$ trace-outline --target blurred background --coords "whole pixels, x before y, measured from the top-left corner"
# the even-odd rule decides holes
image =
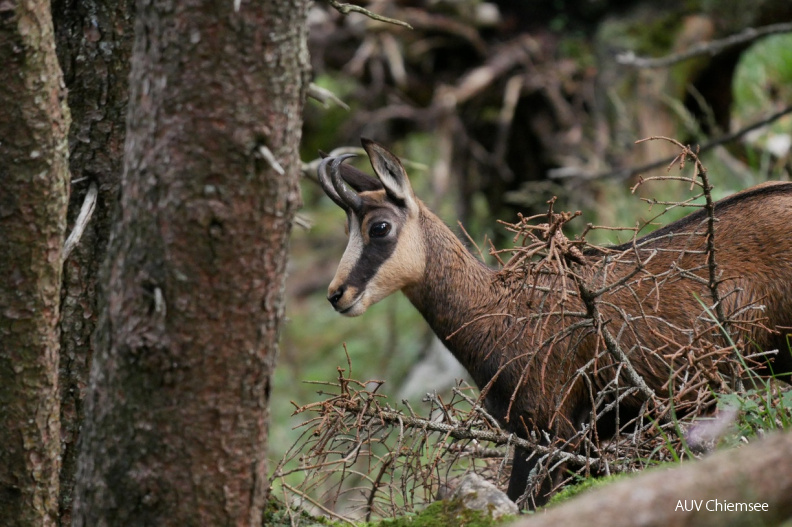
[[[792,3],[787,0],[668,0],[664,2],[625,0],[403,0],[360,3],[368,10],[409,23],[413,29],[376,21],[354,12],[344,17],[326,2],[316,2],[309,17],[313,83],[333,93],[343,104],[307,102],[301,156],[306,164],[318,157],[318,151],[360,146],[360,136],[378,140],[403,159],[417,194],[461,235],[458,220],[488,259],[490,241],[497,247],[509,246],[511,238],[495,220],[514,221],[517,215],[546,212],[548,199],[558,196],[556,210],[584,211],[571,225],[580,232],[588,223],[626,227],[642,226],[663,211],[629,192],[639,178],[662,174],[678,148],[665,141],[634,142],[650,136],[665,136],[705,148],[702,158],[719,198],[768,179],[789,180],[791,168],[792,118],[792,32],[782,24],[769,34],[663,67],[645,68],[625,63],[636,57],[662,57],[682,53],[699,44],[742,34],[746,29],[792,22]],[[294,230],[285,327],[272,395],[271,458],[276,461],[296,439],[294,407],[318,400],[318,386],[303,381],[335,381],[338,367],[349,369],[345,348],[352,364],[352,378],[386,380],[381,390],[397,403],[406,398],[418,411],[425,392],[447,389],[464,374],[403,295],[393,295],[354,320],[335,314],[324,295],[346,244],[344,213],[324,195],[308,170],[302,184],[304,207],[299,216],[305,227]],[[687,185],[664,183],[641,185],[640,196],[675,201],[692,194]],[[628,240],[631,233],[596,231],[586,239],[595,244]],[[665,224],[691,211],[674,208],[653,223]],[[662,168],[647,171],[640,168],[659,161]],[[364,155],[357,166],[371,172]]]

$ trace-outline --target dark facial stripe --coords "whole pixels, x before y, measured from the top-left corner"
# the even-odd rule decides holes
[[[365,222],[366,218],[376,214],[394,225],[394,232],[386,238],[375,238],[364,241],[367,237],[361,232],[357,234],[361,236],[363,243],[360,256],[347,277],[347,286],[353,287],[362,292],[384,263],[394,254],[398,241],[398,234],[396,224],[402,224],[406,219],[406,213],[394,207],[385,207],[378,206],[364,206],[362,213],[356,216],[356,228],[363,229],[368,229],[373,221]],[[386,212],[382,209],[390,209]]]
[[[347,285],[355,288],[359,291],[363,291],[368,283],[375,275],[384,262],[390,258],[396,248],[397,242],[397,238],[393,237],[385,240],[380,239],[374,240],[364,244],[360,257],[349,274]]]

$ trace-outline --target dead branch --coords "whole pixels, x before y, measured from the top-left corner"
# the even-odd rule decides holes
[[[635,167],[596,173],[588,173],[566,169],[562,171],[551,171],[547,176],[552,179],[559,179],[578,178],[586,180],[608,179],[625,180],[644,173],[661,168],[666,167],[677,159],[677,154]],[[791,105],[732,133],[724,135],[704,143],[697,150],[698,156],[718,146],[732,142],[787,115],[792,112],[792,105]]]
[[[659,402],[655,393],[644,381],[634,368],[626,353],[622,349],[617,339],[613,337],[606,327],[601,314],[596,304],[597,297],[581,281],[578,285],[581,295],[580,295],[587,309],[587,315],[592,321],[595,328],[602,338],[609,353],[613,355],[617,362],[625,368],[629,382],[642,393],[643,393],[647,400],[652,401],[657,408],[659,414],[664,415],[666,410],[663,404]]]
[[[336,105],[348,111],[350,107],[333,93],[329,90],[318,85],[313,82],[309,84],[307,91],[307,96],[316,100],[322,104],[324,108],[329,108],[331,103]]]
[[[364,402],[353,398],[338,397],[330,400],[304,406],[295,411],[295,415],[321,407],[337,410],[346,410],[361,418],[379,419],[382,424],[398,424],[406,428],[441,433],[456,440],[469,440],[486,441],[495,445],[515,445],[537,453],[541,455],[549,455],[566,462],[570,462],[576,465],[598,466],[599,461],[584,456],[566,453],[525,440],[500,430],[480,430],[473,428],[468,424],[450,424],[440,421],[409,416],[401,412],[382,408],[377,404],[372,405],[369,401]]]
[[[680,152],[668,168],[669,172],[673,164],[678,164],[680,172],[684,167],[686,158],[692,160],[694,164],[694,175],[690,178],[693,185],[700,179],[706,203],[705,207],[707,212],[707,230],[706,245],[707,263],[709,276],[708,285],[712,301],[712,305],[720,328],[727,340],[732,341],[729,321],[726,317],[718,287],[720,282],[716,258],[715,215],[715,208],[711,192],[713,187],[709,182],[707,170],[698,157],[698,151],[694,152],[690,146],[683,145],[677,140],[665,137],[652,137],[635,142],[639,143],[650,140],[662,140],[670,142],[679,148]],[[742,391],[739,367],[740,361],[739,351],[734,347],[733,352],[732,385],[738,391]]]
[[[340,2],[337,0],[327,0],[329,4],[339,12],[344,15],[354,12],[360,13],[374,20],[390,24],[392,24],[404,27],[408,29],[414,29],[411,25],[403,21],[383,16],[356,5],[347,3]]]
[[[532,54],[536,53],[537,44],[533,38],[528,35],[523,35],[507,43],[489,57],[485,64],[465,74],[454,87],[444,87],[437,92],[435,104],[445,108],[450,108],[464,103],[479,94],[497,79],[502,77],[516,67],[530,61]]]
[[[714,56],[728,48],[747,43],[772,34],[792,32],[792,23],[779,23],[756,28],[747,28],[737,34],[722,39],[699,43],[694,45],[682,52],[657,58],[644,58],[636,56],[634,52],[630,51],[617,55],[616,60],[620,64],[637,68],[663,68],[702,55]]]

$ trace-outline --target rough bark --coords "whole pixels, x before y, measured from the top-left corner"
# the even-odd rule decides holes
[[[722,451],[700,462],[686,464],[678,468],[652,471],[591,492],[558,507],[514,523],[512,527],[532,527],[566,525],[645,527],[695,527],[718,526],[779,525],[792,517],[792,432],[773,436],[736,450]],[[767,503],[766,510],[740,512],[725,510],[713,510],[719,505],[708,500],[717,500],[721,503]],[[700,502],[700,510],[683,511],[679,506],[679,501],[686,501],[689,509],[693,509],[692,499]]]
[[[0,174],[0,325],[0,526],[54,525],[57,517],[59,454],[59,407],[57,393],[59,292],[61,277],[61,249],[63,244],[68,193],[68,153],[66,137],[69,119],[61,73],[55,54],[52,24],[48,2],[35,0],[20,3],[12,0],[0,3]]]
[[[77,442],[91,358],[93,354],[92,338],[98,315],[98,276],[100,267],[105,258],[111,223],[116,204],[121,175],[128,95],[128,84],[133,32],[132,0],[121,0],[109,3],[98,0],[75,2],[68,0],[55,0],[52,5],[58,56],[64,75],[72,121],[69,137],[70,167],[73,182],[67,223],[72,226],[80,210],[90,185],[98,185],[98,198],[90,222],[78,245],[64,263],[61,296],[61,347],[59,376],[62,461],[60,480],[60,525],[71,525],[71,506],[76,466]]]
[[[104,279],[108,301],[101,314],[85,409],[73,513],[74,525],[259,525],[267,490],[266,457],[270,379],[277,353],[276,343],[282,316],[286,247],[294,211],[298,204],[299,142],[308,59],[305,44],[307,2],[275,1],[242,2],[236,12],[232,1],[148,2],[137,3],[124,169],[118,222],[113,226]],[[265,146],[280,164],[274,167],[260,155]]]

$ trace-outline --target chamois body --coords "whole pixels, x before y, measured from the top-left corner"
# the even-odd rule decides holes
[[[422,280],[402,289],[408,298],[469,373],[479,388],[485,388],[498,372],[487,398],[488,407],[497,418],[511,423],[521,417],[546,431],[559,401],[554,386],[563,387],[576,371],[597,355],[607,361],[591,329],[583,328],[553,342],[569,341],[569,345],[542,348],[529,318],[536,313],[535,304],[562,295],[555,275],[539,275],[538,281],[528,280],[521,292],[499,280],[497,271],[489,268],[475,258],[442,221],[422,204],[421,227],[426,245],[432,247]],[[728,311],[754,303],[769,331],[753,330],[748,338],[758,350],[781,349],[773,364],[775,374],[792,372],[792,357],[787,351],[786,335],[792,332],[792,239],[776,235],[792,224],[792,182],[745,191],[716,204],[717,269],[724,278],[721,292],[740,289],[724,299]],[[641,349],[655,350],[664,347],[674,332],[670,327],[691,328],[703,310],[700,300],[709,301],[704,214],[702,210],[634,243],[642,256],[660,250],[646,265],[646,274],[663,274],[674,265],[696,275],[700,280],[676,275],[663,284],[648,279],[603,295],[602,302],[615,304],[631,316],[648,315],[631,321],[635,335],[624,334],[619,342],[638,371],[654,391],[660,392],[668,381],[669,365],[659,354],[642,354]],[[580,317],[559,315],[543,320],[542,340],[546,340]],[[578,273],[594,272],[603,257],[598,253],[586,253],[587,262],[574,268]],[[612,283],[634,269],[634,257],[614,269],[607,282]],[[573,296],[563,305],[568,312],[586,312],[580,300]],[[623,316],[604,306],[602,311],[618,323]],[[508,402],[517,389],[518,394],[507,416]],[[581,402],[571,398],[569,408],[579,407]],[[574,410],[567,414],[569,423],[575,423]],[[632,242],[612,249],[630,250]],[[547,373],[541,378],[537,371],[542,364]],[[643,400],[635,396],[634,404],[640,406]]]
[[[612,381],[619,365],[604,349],[601,338],[592,326],[581,323],[588,311],[570,284],[565,295],[559,275],[539,274],[519,283],[508,283],[472,255],[439,218],[414,196],[398,159],[374,142],[363,141],[381,185],[362,180],[364,176],[334,160],[330,176],[326,164],[319,170],[324,189],[348,214],[350,241],[328,295],[335,308],[346,315],[360,315],[367,306],[401,289],[484,392],[486,408],[508,430],[525,438],[530,431],[547,432],[552,437],[569,441],[592,416],[591,392],[597,393]],[[702,210],[632,243],[612,248],[608,260],[600,253],[588,252],[573,270],[595,288],[615,283],[643,261],[643,269],[620,287],[605,292],[596,300],[601,316],[638,373],[655,393],[668,393],[670,373],[684,366],[685,356],[669,358],[676,349],[689,344],[713,342],[723,347],[721,332],[703,329],[712,324],[702,319],[702,303],[712,304],[706,260],[706,213]],[[733,327],[734,338],[762,350],[780,350],[771,365],[774,374],[792,372],[792,359],[786,341],[786,328],[792,328],[792,241],[787,233],[792,222],[792,183],[758,186],[716,203],[715,237],[723,307],[729,315],[748,305],[737,318],[746,322]],[[525,461],[526,453],[517,449],[508,495],[515,500],[523,494],[531,464]],[[646,399],[639,390],[619,401],[620,415],[636,414]],[[599,438],[614,434],[613,422],[597,422]]]
[[[596,357],[598,374],[590,376],[596,393],[612,380],[614,362],[591,329],[585,327],[557,339],[552,338],[580,319],[574,315],[537,318],[535,323],[528,322],[541,298],[548,307],[561,297],[557,276],[541,275],[518,292],[498,279],[497,271],[488,268],[475,258],[443,223],[422,205],[421,228],[428,246],[433,248],[422,280],[402,290],[482,390],[487,390],[485,402],[488,411],[509,430],[525,438],[526,430],[547,431],[555,438],[568,441],[592,417],[591,397],[582,377],[575,375]],[[765,307],[754,315],[764,317],[763,324],[778,332],[755,330],[743,337],[759,350],[780,350],[771,367],[776,374],[792,372],[792,359],[786,339],[787,328],[792,328],[792,242],[785,236],[776,236],[792,223],[792,183],[747,191],[716,205],[717,270],[726,278],[719,290],[741,289],[724,299],[728,312],[753,303]],[[674,328],[693,328],[703,309],[699,299],[710,299],[705,253],[704,213],[697,213],[666,227],[663,231],[635,242],[641,256],[660,249],[647,265],[646,274],[665,274],[673,265],[694,272],[702,281],[676,276],[655,290],[656,281],[646,280],[604,295],[601,301],[621,307],[623,314],[603,306],[603,314],[615,321],[611,330],[618,333],[625,314],[647,317],[631,320],[631,331],[624,332],[618,344],[628,353],[632,365],[655,394],[668,394],[669,375],[680,366],[651,351],[689,342],[690,337]],[[532,464],[524,462],[527,453],[517,450],[508,495],[515,500],[522,495]],[[619,402],[623,423],[637,414],[646,399],[638,392]],[[603,256],[596,253],[586,255],[587,261],[574,269],[579,273],[593,273]],[[621,266],[607,279],[610,284],[634,269],[634,258]],[[616,432],[612,419],[598,423],[598,436],[605,439]],[[573,296],[563,306],[570,312],[586,312],[580,300]],[[543,504],[546,496],[535,496],[534,504]],[[629,250],[632,243],[615,249]],[[689,230],[699,234],[678,235]],[[721,340],[718,334],[710,340]]]

